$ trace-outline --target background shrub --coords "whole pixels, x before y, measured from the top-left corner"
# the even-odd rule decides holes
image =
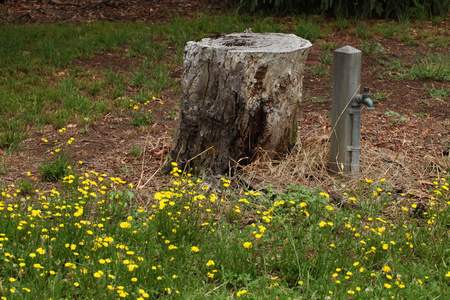
[[[275,14],[295,14],[299,13],[314,14],[328,14],[337,18],[370,18],[374,17],[392,19],[408,19],[412,17],[423,18],[434,16],[440,16],[445,17],[449,11],[450,5],[450,0],[405,0],[401,1],[395,0],[323,0],[319,1],[315,0],[229,0],[230,3],[237,5],[239,11],[243,12],[248,11],[253,12]]]

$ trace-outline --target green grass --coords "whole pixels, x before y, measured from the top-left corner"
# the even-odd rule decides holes
[[[310,101],[314,103],[325,103],[331,101],[331,98],[329,97],[324,98],[312,97],[308,95],[305,95],[304,97],[304,101]]]
[[[375,41],[367,42],[360,40],[361,45],[361,49],[364,54],[381,53],[383,53],[385,50],[383,46],[378,42]]]
[[[412,63],[406,63],[399,59],[387,59],[380,57],[376,58],[379,63],[384,66],[386,71],[380,76],[383,78],[390,77],[390,78],[402,80],[407,79],[411,80],[422,79],[427,79],[445,82],[450,81],[450,59],[448,56],[434,54],[429,56],[416,58]]]
[[[65,151],[58,148],[55,152],[51,152],[52,157],[50,158],[41,165],[39,169],[40,171],[42,180],[45,181],[55,182],[59,181],[67,174],[70,167],[69,156]]]
[[[313,42],[317,39],[324,36],[324,32],[320,25],[315,22],[311,21],[313,20],[307,20],[309,21],[304,21],[300,22],[300,24],[295,26],[294,31],[295,34],[302,38],[309,40],[309,41]]]
[[[140,298],[223,299],[237,297],[251,299],[392,299],[434,299],[450,293],[449,196],[450,178],[438,178],[428,193],[428,201],[420,202],[409,194],[396,194],[388,182],[362,181],[358,189],[331,196],[323,191],[292,185],[277,193],[268,186],[262,192],[231,188],[228,180],[223,178],[213,187],[174,168],[166,186],[148,197],[146,207],[135,204],[142,199],[122,179],[71,164],[70,150],[56,144],[40,168],[40,179],[48,182],[45,189],[36,191],[39,183],[27,175],[14,184],[0,183],[0,297],[15,299],[94,299]],[[187,41],[208,37],[211,32],[230,33],[251,27],[254,32],[293,32],[313,41],[329,34],[315,18],[297,20],[288,26],[272,18],[260,18],[249,16],[203,16],[190,20],[177,17],[165,25],[100,23],[84,24],[4,25],[0,32],[0,116],[0,146],[6,149],[20,149],[22,140],[47,124],[61,130],[70,122],[79,123],[80,132],[89,132],[89,125],[110,111],[129,117],[133,125],[142,126],[152,123],[154,118],[148,104],[167,88],[180,89],[170,75],[171,66],[182,64],[184,46]],[[408,65],[399,58],[391,60],[376,41],[362,41],[363,53],[374,53],[386,77],[403,79],[428,78],[448,82],[448,58],[441,56],[428,56]],[[94,58],[106,54],[132,61],[125,70],[117,71],[112,64],[96,69],[73,65],[74,60]],[[321,42],[320,62],[307,70],[318,76],[330,76],[331,52],[339,45],[335,42]],[[431,98],[448,97],[447,90],[427,87]],[[351,21],[341,20],[333,24],[340,30],[353,30]],[[390,110],[387,114],[394,126],[405,117]],[[1,156],[0,174],[6,174],[12,166]],[[374,32],[361,24],[358,35],[367,37]],[[378,30],[385,38],[391,38],[392,27]],[[132,148],[129,153],[136,157],[142,156],[142,148]],[[308,101],[325,102],[330,99],[304,96]],[[387,99],[388,93],[373,94],[375,100]],[[133,171],[126,165],[119,172],[128,173]],[[407,42],[415,41],[405,30]],[[444,45],[445,41],[435,39],[435,45]],[[167,111],[167,118],[173,117],[176,111]],[[57,191],[48,184],[60,185]]]
[[[321,77],[328,77],[330,76],[330,72],[326,64],[322,63],[320,63],[306,68],[306,71],[310,72],[315,75]]]
[[[16,25],[10,24],[0,27],[0,114],[8,117],[0,122],[0,147],[6,149],[19,149],[22,140],[29,134],[50,124],[56,129],[62,128],[69,123],[75,123],[86,130],[102,116],[113,110],[119,115],[126,113],[122,99],[133,98],[143,103],[152,96],[160,97],[165,89],[172,88],[175,93],[181,92],[179,85],[170,75],[173,65],[182,65],[184,46],[187,41],[208,37],[212,33],[228,33],[243,30],[250,27],[255,32],[292,32],[312,41],[330,34],[332,27],[320,23],[319,17],[297,18],[286,24],[274,18],[261,18],[245,15],[222,15],[214,16],[204,15],[190,20],[179,17],[164,25],[137,23],[120,24],[107,22],[73,25],[67,24]],[[401,30],[400,37],[409,43],[418,42],[410,36],[410,23],[380,25],[373,28],[361,22],[353,29],[349,20],[338,20],[330,24],[340,30],[353,30],[361,39],[361,49],[366,54],[384,54],[384,48],[375,40],[363,40],[371,38],[376,30],[387,38],[392,38],[396,30]],[[411,79],[420,78],[448,81],[448,57],[435,55],[419,59],[408,68],[395,70],[388,65],[388,72],[382,72],[380,76]],[[117,71],[114,66],[105,61],[100,69],[74,64],[74,60],[95,59],[106,54],[121,59],[131,59],[125,70]],[[331,51],[338,47],[338,43],[320,41],[321,53],[320,64],[308,69],[318,76],[329,76],[328,65],[332,63]],[[444,47],[448,42],[443,36],[429,37],[432,47]]]
[[[42,191],[29,196],[26,202],[18,201],[17,186],[3,186],[0,198],[0,241],[2,265],[0,275],[2,282],[1,296],[17,299],[49,298],[114,299],[126,296],[133,299],[158,298],[203,299],[208,296],[219,299],[236,296],[249,299],[286,298],[322,298],[330,296],[342,299],[350,296],[365,299],[397,298],[408,299],[435,298],[450,292],[450,266],[448,223],[450,214],[449,179],[437,179],[429,193],[430,201],[421,207],[409,195],[392,193],[387,182],[362,181],[359,190],[349,191],[336,202],[326,193],[295,185],[288,186],[280,195],[268,188],[266,193],[243,190],[239,193],[231,189],[229,180],[222,178],[216,186],[208,188],[200,179],[182,175],[175,165],[171,173],[173,183],[153,195],[151,204],[144,207],[134,205],[135,195],[122,179],[93,171],[86,172],[80,167],[65,177],[63,189]]]
[[[372,38],[374,36],[374,32],[373,28],[365,24],[364,24],[356,27],[356,33],[359,38],[364,40]]]
[[[404,68],[399,70],[400,72],[392,74],[392,77],[396,79],[408,79],[412,80],[419,79],[430,79],[440,81],[450,81],[450,57],[443,55],[432,55],[430,56],[417,58],[414,63],[410,64],[409,68]]]
[[[4,175],[7,174],[7,169],[8,171],[7,164],[5,162],[1,161],[0,162],[0,175]]]
[[[130,154],[135,157],[137,158],[141,156],[143,152],[143,149],[139,147],[132,147],[130,150]]]
[[[137,91],[138,97],[144,94],[148,97],[160,96],[165,88],[173,88],[175,92],[181,92],[178,83],[169,76],[173,64],[182,65],[184,46],[187,41],[208,37],[211,32],[230,33],[252,27],[254,32],[286,32],[284,26],[272,18],[259,18],[247,16],[228,15],[212,16],[205,15],[191,21],[177,16],[169,24],[159,25],[136,23],[119,23],[102,22],[75,25],[69,24],[16,25],[10,24],[0,27],[0,105],[0,115],[9,117],[0,123],[0,147],[8,149],[17,149],[21,142],[27,135],[23,128],[39,129],[48,124],[52,125],[57,129],[62,128],[70,122],[75,122],[86,129],[101,116],[114,109],[118,114],[122,114],[122,106],[117,99],[130,97],[129,86]],[[73,65],[73,61],[79,59],[92,59],[107,52],[119,58],[134,59],[127,72],[117,72],[112,65],[90,69],[86,67]]]
[[[444,99],[450,95],[450,90],[443,88],[435,88],[434,83],[431,88],[428,88],[425,84],[424,87],[427,91],[428,92],[430,97],[434,99]]]
[[[376,29],[383,37],[390,39],[392,39],[397,32],[399,31],[399,27],[398,25],[390,24],[382,24],[384,25],[377,26]]]
[[[391,95],[392,95],[392,92],[388,93],[381,93],[375,92],[377,93],[373,93],[371,97],[374,102],[378,102],[378,101],[386,99]]]

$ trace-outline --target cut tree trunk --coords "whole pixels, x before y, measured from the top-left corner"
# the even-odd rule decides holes
[[[297,112],[302,90],[302,80],[306,58],[311,43],[292,34],[263,33],[238,33],[224,36],[217,39],[204,39],[199,42],[188,42],[185,49],[182,85],[183,94],[179,121],[173,142],[170,159],[190,168],[197,168],[202,171],[210,171],[214,174],[224,174],[237,165],[249,164],[261,153],[267,153],[271,156],[284,153],[295,145],[297,134]]]

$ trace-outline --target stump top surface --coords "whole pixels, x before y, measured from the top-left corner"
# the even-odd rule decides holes
[[[212,48],[222,49],[226,51],[253,52],[268,52],[279,53],[296,51],[302,49],[306,49],[312,46],[311,42],[301,38],[293,34],[271,33],[234,33],[216,39],[206,38],[198,42],[188,42],[197,44],[198,46]]]

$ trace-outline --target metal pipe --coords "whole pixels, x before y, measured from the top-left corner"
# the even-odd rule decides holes
[[[350,159],[350,163],[351,173],[359,173],[359,169],[360,147],[360,139],[361,117],[361,105],[356,101],[352,101],[352,106],[350,111],[351,117],[352,115],[351,121],[352,125],[351,126],[352,133],[351,134],[351,145],[348,150],[351,152]]]
[[[350,165],[351,173],[359,173],[360,146],[361,115],[361,104],[367,105],[367,110],[371,111],[375,110],[373,102],[370,98],[370,93],[368,87],[364,87],[364,91],[363,94],[356,94],[351,103],[351,108],[349,109],[349,113],[351,116],[351,143],[347,150],[351,153],[350,158]]]

